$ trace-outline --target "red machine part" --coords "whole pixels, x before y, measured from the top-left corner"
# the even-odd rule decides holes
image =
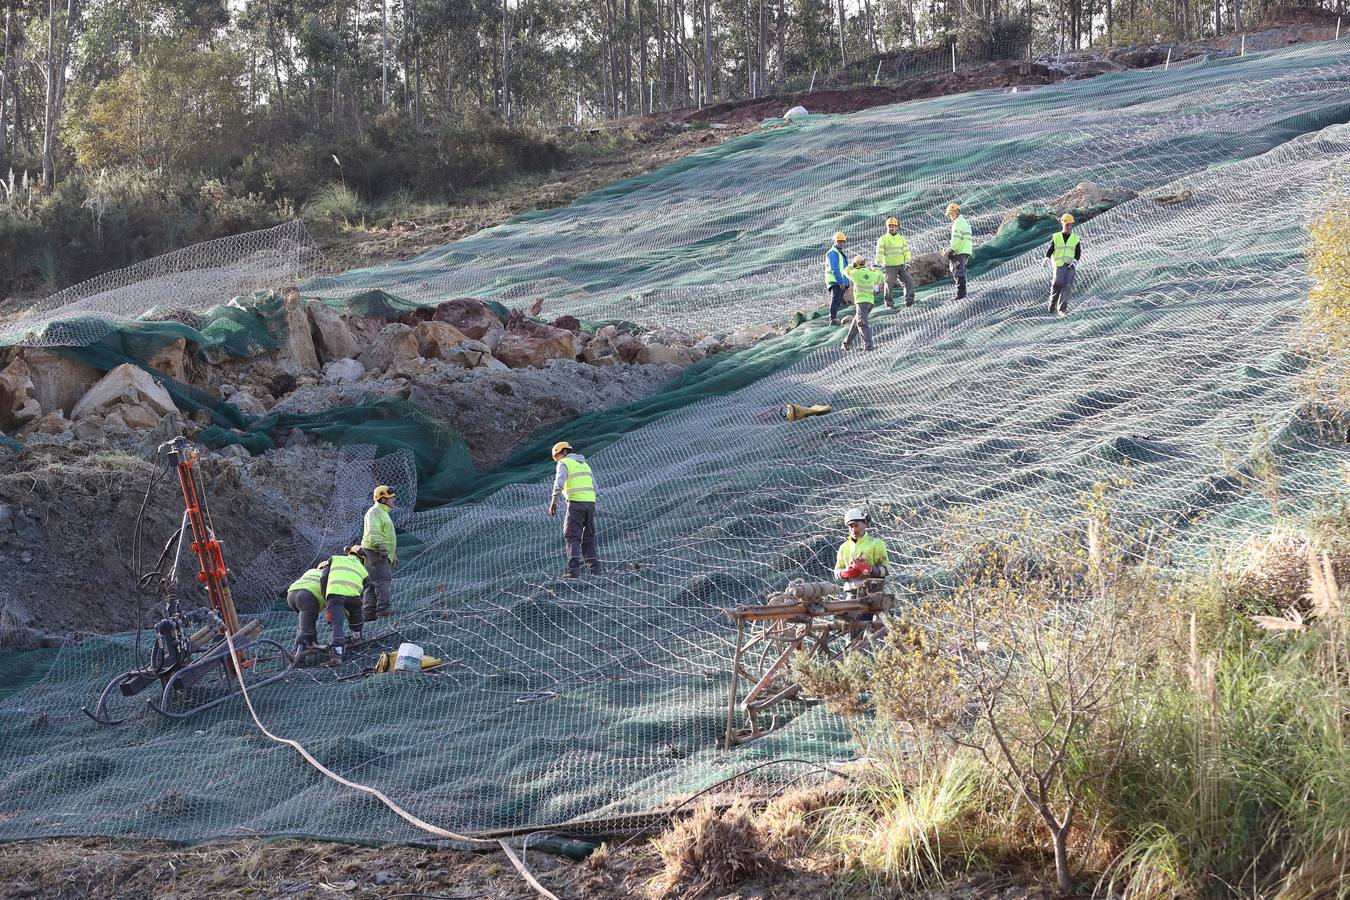
[[[212,607],[222,619],[224,629],[232,635],[239,631],[239,623],[230,587],[221,542],[215,537],[208,506],[197,476],[198,455],[181,436],[172,443],[171,450],[177,458],[177,470],[184,497],[187,518],[192,536],[191,548],[199,563],[198,579],[205,587]]]

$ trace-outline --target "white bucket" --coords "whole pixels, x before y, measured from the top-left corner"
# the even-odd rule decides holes
[[[413,672],[420,673],[422,668],[423,648],[415,644],[405,642],[400,644],[397,654],[395,666],[395,671],[402,672]]]

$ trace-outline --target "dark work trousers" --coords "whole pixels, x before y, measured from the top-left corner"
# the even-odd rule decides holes
[[[329,595],[328,616],[332,634],[331,645],[335,647],[345,646],[346,638],[345,627],[348,623],[353,631],[359,633],[363,624],[362,601],[360,596]]]
[[[845,304],[844,298],[847,286],[835,284],[831,284],[829,288],[831,300],[829,313],[830,321],[834,324],[838,319],[839,312]]]
[[[885,270],[885,300],[888,306],[893,306],[893,291],[897,283],[903,284],[905,289],[905,305],[909,306],[913,304],[915,295],[914,283],[906,266],[894,266],[886,265]]]
[[[392,571],[388,556],[381,548],[367,552],[366,566],[368,575],[362,596],[363,617],[365,621],[373,621],[380,617],[388,616],[391,612],[391,597]]]
[[[1076,267],[1067,265],[1056,267],[1052,284],[1049,306],[1049,311],[1053,313],[1057,311],[1067,312],[1071,288],[1076,276]]]
[[[596,530],[596,506],[595,502],[568,501],[564,518],[563,529],[568,555],[568,572],[579,573],[583,557],[589,565],[593,574],[600,574],[601,570],[598,554]]]
[[[963,299],[966,295],[966,268],[971,256],[963,253],[953,256],[949,263],[949,268],[956,282],[957,291],[956,299]]]
[[[872,333],[870,327],[869,318],[873,303],[857,303],[855,306],[856,312],[843,343],[843,349],[849,350],[856,336],[861,332],[865,349],[869,351],[873,349]]]
[[[295,590],[289,592],[287,596],[287,605],[298,614],[298,622],[296,636],[296,645],[310,646],[317,641],[317,622],[319,606],[319,602],[316,596],[308,590]]]

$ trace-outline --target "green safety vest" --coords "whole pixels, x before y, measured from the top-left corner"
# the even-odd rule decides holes
[[[836,285],[838,281],[834,273],[830,258],[830,254],[838,254],[839,268],[841,272],[845,272],[848,266],[848,262],[843,251],[833,246],[827,251],[826,258],[826,286]]]
[[[346,597],[361,595],[368,572],[362,563],[357,557],[349,555],[336,555],[331,558],[327,583],[327,595],[334,595]]]
[[[884,266],[905,266],[911,261],[912,255],[906,238],[898,233],[893,235],[887,232],[878,237],[876,253],[877,263]]]
[[[565,456],[561,461],[566,470],[566,476],[563,487],[563,494],[566,500],[581,502],[595,502],[597,497],[594,487],[591,468],[588,463],[571,456]]]
[[[382,548],[391,562],[396,559],[396,549],[397,543],[395,530],[388,510],[384,504],[377,502],[365,513],[363,534],[361,545],[364,549],[373,550]]]
[[[850,535],[838,549],[835,567],[836,571],[847,568],[854,558],[860,556],[873,566],[882,565],[889,565],[888,552],[885,543],[880,539],[868,534],[864,534],[861,540],[855,541]]]
[[[317,567],[308,570],[291,584],[287,590],[288,593],[299,590],[309,591],[316,597],[322,597],[322,582],[323,570]]]
[[[854,304],[870,304],[876,302],[876,297],[872,290],[873,287],[884,281],[884,274],[868,267],[856,268],[851,267],[845,271],[854,284]]]
[[[958,215],[952,222],[951,231],[950,248],[953,254],[960,254],[973,255],[973,246],[971,228],[964,215]]]
[[[1053,259],[1055,267],[1060,267],[1075,262],[1075,250],[1079,243],[1079,237],[1077,233],[1071,233],[1066,240],[1062,230],[1053,236],[1052,241],[1054,248]]]

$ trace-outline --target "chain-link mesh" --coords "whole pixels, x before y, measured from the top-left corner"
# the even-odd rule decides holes
[[[1117,519],[1197,555],[1267,523],[1267,500],[1228,471],[1222,449],[1245,450],[1269,424],[1287,504],[1304,504],[1344,477],[1345,449],[1324,446],[1300,413],[1296,332],[1307,287],[1303,225],[1331,179],[1350,167],[1350,47],[1320,46],[1166,73],[1136,73],[1018,93],[988,92],[877,110],[762,134],[588,197],[570,209],[526,217],[411,261],[312,283],[311,291],[341,296],[374,287],[425,301],[471,292],[506,297],[546,292],[557,311],[701,327],[781,318],[821,297],[821,237],[840,227],[870,242],[893,211],[922,251],[942,243],[941,206],[962,200],[981,238],[970,299],[954,302],[949,281],[921,289],[916,308],[876,311],[876,351],[839,353],[840,332],[814,317],[791,334],[792,362],[736,391],[695,400],[587,454],[597,474],[602,574],[564,582],[558,522],[546,516],[547,483],[508,484],[482,499],[405,515],[392,626],[447,664],[434,674],[349,680],[308,668],[253,696],[261,717],[348,778],[377,786],[418,816],[454,830],[536,825],[637,811],[768,758],[825,759],[852,753],[845,729],[820,707],[785,708],[785,727],[736,751],[721,750],[733,631],[721,611],[798,578],[827,578],[846,507],[867,503],[890,550],[899,588],[925,589],[937,574],[945,517],[964,510],[995,534],[1028,507],[1069,528],[1084,490],[1118,475]],[[113,731],[93,726],[76,709],[129,661],[130,636],[69,642],[43,681],[0,703],[0,837],[126,832],[190,840],[230,834],[301,834],[388,841],[420,838],[373,800],[331,785],[286,749],[261,740],[236,702],[173,725],[145,713]],[[1084,257],[1067,320],[1045,314],[1049,278],[1041,258],[1052,222],[1041,213],[990,241],[1004,210],[1038,207],[1084,178],[1141,193],[1081,227]],[[288,565],[338,538],[378,479],[410,479],[401,461],[351,453],[339,468],[333,507],[298,548],[279,548],[239,597],[263,613],[269,636],[287,641],[295,619],[275,601]],[[831,403],[834,413],[789,423],[779,412],[784,403]]]

